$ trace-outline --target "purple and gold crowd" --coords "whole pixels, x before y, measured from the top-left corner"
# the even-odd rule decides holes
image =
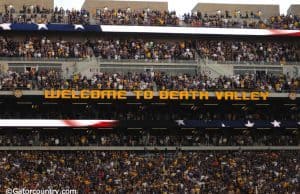
[[[262,41],[252,42],[248,40],[209,40],[205,39],[189,40],[162,40],[158,39],[154,40],[136,39],[106,39],[88,40],[84,41],[76,40],[69,41],[61,38],[57,39],[51,39],[45,36],[43,37],[35,36],[18,39],[14,39],[2,36],[0,39],[0,57],[22,57],[28,59],[34,58],[39,59],[76,58],[89,58],[96,57],[97,59],[116,60],[127,60],[164,61],[187,60],[194,61],[198,58],[203,59],[208,59],[221,62],[226,62],[231,61],[235,63],[247,62],[260,63],[283,64],[290,62],[295,62],[300,61],[300,45],[296,42]]]
[[[218,9],[215,14],[210,14],[200,12],[184,14],[183,19],[184,23],[196,27],[207,27],[230,28],[242,28],[265,29],[285,29],[294,30],[300,28],[300,17],[296,15],[282,15],[274,16],[267,18],[262,17],[262,11],[257,11],[256,13],[252,12],[248,12],[242,13],[238,10],[237,10],[232,13],[226,10],[224,14]]]
[[[67,41],[62,39],[53,41],[46,37],[30,37],[20,40],[4,37],[0,37],[0,57],[23,57],[28,59],[33,58],[48,58],[52,59],[57,58],[86,58],[92,56],[93,52],[87,45],[79,41]]]
[[[0,134],[0,146],[175,146],[179,147],[184,146],[295,146],[300,145],[300,142],[296,134],[289,133],[285,134],[272,134],[272,132],[266,133],[244,131],[243,133],[233,134],[235,133],[219,133],[195,131],[189,134],[158,134],[154,135],[142,130],[139,133],[131,134],[125,131],[116,133],[99,133],[91,131],[78,133],[69,133],[58,131],[52,133],[40,131],[39,133],[38,131],[9,134]]]
[[[191,60],[195,58],[195,50],[189,41],[178,41],[172,42],[162,41],[148,41],[140,39],[132,40],[106,40],[102,39],[93,41],[68,41],[61,39],[52,40],[46,37],[30,37],[20,40],[11,39],[6,37],[0,37],[0,57],[12,57],[37,58],[35,59],[44,58],[54,59],[57,58],[89,58],[94,56],[101,59],[113,59],[118,60],[123,59],[148,60]]]
[[[284,64],[288,61],[300,61],[300,52],[298,44],[292,44],[285,42],[278,42],[274,41],[270,42],[260,42],[240,41],[242,40],[237,41],[231,40],[233,41],[223,40],[225,41],[209,40],[202,40],[196,42],[196,48],[201,58],[207,58],[216,61],[224,62],[227,61],[231,61],[235,63],[246,62],[263,62],[277,64]]]
[[[154,61],[163,60],[191,60],[195,59],[195,49],[191,41],[174,41],[166,42],[168,41],[157,40],[149,41],[140,39],[134,40],[101,40],[95,41],[91,43],[95,56],[96,57],[102,59],[112,59],[117,60],[124,59],[147,60],[156,60]]]
[[[0,191],[4,192],[9,188],[44,189],[50,188],[55,189],[75,189],[79,193],[95,194],[100,193],[119,194],[132,193],[142,194],[151,193],[163,194],[170,193],[195,194],[206,193],[227,193],[231,194],[248,193],[286,193],[297,194],[300,189],[299,183],[300,179],[300,156],[299,151],[195,151],[158,152],[101,151],[1,151],[0,156]]]
[[[90,24],[90,13],[85,10],[78,10],[72,9],[70,10],[56,7],[53,9],[49,9],[42,7],[38,5],[34,6],[32,5],[26,6],[25,4],[21,10],[15,10],[13,6],[9,5],[5,5],[4,13],[0,13],[0,23],[7,23],[34,24],[32,23],[41,24],[55,23],[66,24],[79,24],[86,25]]]
[[[177,16],[175,11],[164,11],[145,9],[147,10],[131,10],[130,8],[126,9],[111,9],[105,8],[103,9],[97,9],[95,14],[94,17],[96,24],[107,25],[133,25],[156,26],[179,26],[180,19]]]
[[[199,12],[187,13],[180,17],[173,11],[163,11],[147,9],[141,10],[134,10],[130,8],[124,9],[111,9],[106,7],[95,9],[92,14],[88,11],[83,9],[79,10],[72,9],[70,10],[56,7],[53,9],[47,9],[40,6],[32,6],[34,5],[25,6],[25,4],[21,10],[15,10],[13,6],[9,5],[5,5],[4,13],[0,13],[0,23],[42,23],[46,24],[51,23],[76,24],[81,24],[86,25],[90,24],[111,25],[133,25],[156,26],[182,26],[205,27],[236,28],[276,29],[289,29],[291,30],[300,28],[300,20],[299,15],[280,15],[264,18],[262,11],[259,10],[255,12],[251,11],[247,11],[243,13],[237,9],[234,12],[217,10],[215,14],[210,14]]]
[[[139,73],[134,72],[122,73],[115,73],[99,72],[90,77],[83,76],[80,74],[75,74],[72,78],[68,79],[63,78],[60,71],[51,69],[49,70],[42,70],[38,71],[34,70],[21,73],[10,71],[0,74],[0,90],[13,90],[17,89],[30,90],[57,89],[72,89],[76,90],[85,89],[111,89],[132,91],[133,90],[201,90],[205,91],[214,90],[231,90],[252,91],[250,90],[277,92],[299,92],[300,88],[300,82],[299,77],[293,77],[289,75],[283,75],[279,76],[273,75],[262,75],[248,74],[229,76],[222,76],[215,78],[213,78],[204,73],[195,75],[189,74],[182,74],[172,75],[162,72],[156,72],[152,71]]]

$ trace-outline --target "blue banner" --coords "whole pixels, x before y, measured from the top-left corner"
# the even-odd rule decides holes
[[[300,127],[300,122],[294,121],[283,121],[275,120],[271,121],[259,120],[250,121],[252,120],[242,121],[244,120],[230,121],[214,120],[210,121],[196,120],[177,120],[175,121],[178,127],[185,128],[292,128],[299,129]]]
[[[20,24],[2,23],[4,24],[0,24],[0,31],[4,30],[7,31],[51,31],[78,32],[101,32],[101,27],[98,25],[91,25],[71,24]]]

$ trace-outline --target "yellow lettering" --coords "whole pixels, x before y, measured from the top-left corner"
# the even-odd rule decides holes
[[[134,91],[135,95],[136,95],[136,99],[140,99],[140,98],[143,93],[142,91]]]
[[[180,91],[179,94],[179,99],[182,100],[184,99],[187,100],[189,99],[189,95],[187,91]]]
[[[251,98],[247,96],[249,96],[249,94],[245,92],[242,92],[242,100],[248,101],[246,100],[251,100]]]
[[[90,91],[88,90],[81,90],[80,93],[80,98],[83,99],[89,99],[90,95],[89,97]]]
[[[234,93],[232,92],[225,92],[225,93],[224,97],[225,95],[225,100],[233,100],[234,98]]]
[[[65,99],[90,99],[88,98],[95,99],[118,99],[122,100],[127,99],[127,91],[123,90],[83,90],[79,91],[79,95],[75,90],[44,90],[44,99],[59,99],[57,98]],[[222,91],[215,92],[215,96],[217,100],[235,100],[239,101],[242,100],[246,101],[251,100],[256,101],[261,99],[265,101],[269,96],[269,92],[250,92]],[[199,99],[202,100],[209,100],[209,92],[205,91],[158,91],[158,96],[160,100],[164,100],[168,99],[175,100],[189,100],[190,98],[193,100]],[[141,91],[137,90],[132,92],[135,94],[137,100],[140,100],[142,98],[148,100],[153,99],[154,95],[154,92],[150,90],[146,91]]]
[[[224,92],[215,92],[215,93],[217,100],[222,100],[224,96]]]
[[[81,97],[75,93],[77,92],[73,90],[72,89],[72,94],[71,98],[74,99],[79,99]]]
[[[111,95],[111,94],[110,90],[103,90],[101,93],[101,99],[110,99]]]
[[[238,92],[233,92],[234,98],[234,100],[242,100],[242,98],[240,97]]]
[[[164,100],[168,99],[169,95],[169,92],[167,91],[159,91],[159,99]]]
[[[267,100],[267,99],[269,95],[269,93],[267,92],[260,92],[260,95],[264,101]]]
[[[192,91],[190,92],[192,96],[192,99],[195,100],[198,93],[198,91]]]
[[[126,91],[122,90],[120,91],[118,91],[118,99],[123,99],[121,100],[126,99],[127,99],[126,94],[128,93]]]
[[[209,99],[209,93],[207,92],[199,92],[199,99],[202,100],[204,99],[207,100]]]
[[[149,100],[149,99],[153,99],[153,91],[145,91],[144,94],[144,99]]]
[[[170,98],[171,100],[175,100],[178,99],[178,92],[176,91],[170,91]]]
[[[52,90],[48,91],[50,90],[45,90],[44,95],[45,98],[48,99],[55,99],[60,98],[60,92],[61,94],[60,90]]]
[[[90,93],[90,98],[93,99],[99,99],[101,95],[100,92],[101,91],[95,90],[91,90]]]
[[[259,92],[251,92],[250,95],[250,99],[253,100],[260,100],[259,95],[260,95]]]
[[[118,94],[118,92],[114,90],[110,90],[109,93],[112,94],[113,99],[117,99],[118,95],[117,92]]]
[[[70,99],[72,95],[72,94],[71,90],[62,90],[61,94],[61,98],[64,99]]]

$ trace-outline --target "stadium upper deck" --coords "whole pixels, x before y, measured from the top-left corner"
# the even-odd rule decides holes
[[[200,4],[196,5],[192,12],[180,17],[174,11],[168,11],[167,2],[157,2],[103,1],[86,1],[81,10],[65,10],[62,8],[53,8],[52,3],[37,2],[31,1],[26,3],[21,7],[19,2],[2,2],[2,13],[0,19],[0,23],[13,23],[30,24],[34,23],[41,24],[53,24],[58,23],[63,24],[102,25],[125,25],[158,26],[183,26],[206,27],[229,28],[247,28],[270,29],[299,29],[299,16],[295,10],[297,10],[296,5],[291,6],[290,11],[288,15],[279,15],[279,5],[235,5],[213,4]]]

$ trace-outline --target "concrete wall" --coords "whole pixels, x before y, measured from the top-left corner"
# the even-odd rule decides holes
[[[97,9],[101,9],[107,7],[110,9],[114,8],[118,8],[125,9],[130,8],[133,10],[141,10],[149,8],[149,9],[156,10],[162,10],[160,11],[168,10],[168,3],[166,2],[161,2],[141,1],[124,1],[104,0],[85,0],[84,4],[83,4],[82,8],[89,10],[91,13],[95,13],[96,8]]]
[[[218,10],[222,11],[222,13],[225,13],[226,9],[232,15],[233,12],[237,10],[240,10],[242,14],[246,13],[247,10],[250,15],[251,10],[254,13],[258,13],[258,11],[262,11],[262,17],[268,17],[281,14],[280,13],[279,9],[279,5],[264,5],[244,4],[222,4],[204,3],[198,3],[192,10],[192,12],[199,11],[201,11],[203,13],[212,14],[216,14],[217,9]]]
[[[286,65],[284,66],[283,67],[283,73],[285,74],[289,74],[291,76],[295,77],[299,77],[300,75],[300,66],[294,65]]]
[[[296,4],[294,4],[290,6],[287,12],[287,14],[291,14],[300,16],[300,4],[294,5]]]
[[[4,7],[6,5],[11,5],[17,10],[19,10],[23,8],[23,5],[38,5],[45,8],[53,8],[54,6],[54,0],[0,0],[0,12],[3,12],[5,10]]]

